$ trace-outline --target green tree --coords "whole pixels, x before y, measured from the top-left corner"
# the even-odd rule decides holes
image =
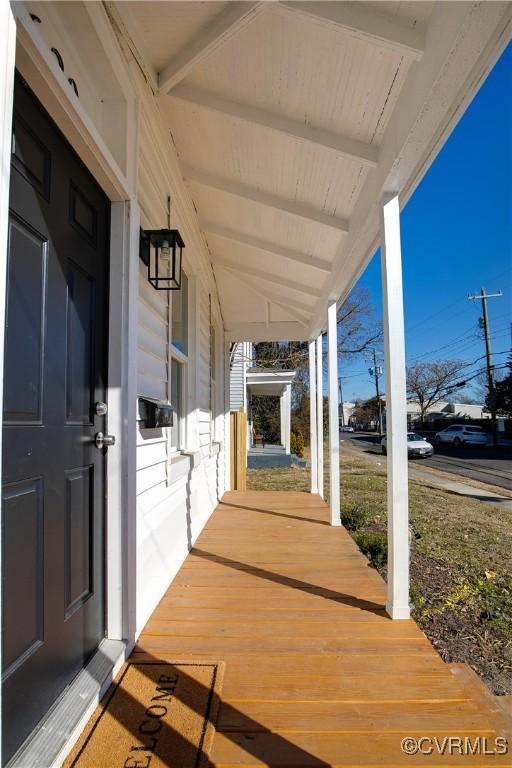
[[[501,416],[512,416],[512,354],[507,363],[508,372],[505,377],[495,383],[495,401],[497,414]],[[488,397],[487,395],[486,402],[487,406],[489,406]]]

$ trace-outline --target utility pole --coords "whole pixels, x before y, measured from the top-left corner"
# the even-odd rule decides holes
[[[491,414],[493,439],[493,445],[496,446],[498,442],[497,435],[496,404],[495,393],[494,370],[490,337],[490,333],[487,309],[487,299],[504,296],[501,290],[495,293],[487,294],[482,286],[480,294],[468,294],[468,300],[475,300],[480,299],[482,303],[482,311],[481,324],[484,334],[486,350],[486,355],[487,377],[489,397],[488,397]]]
[[[375,347],[373,350],[373,361],[374,365],[368,369],[369,374],[374,377],[375,382],[377,403],[378,403],[379,420],[378,424],[379,428],[379,435],[383,434],[382,433],[382,409],[379,386],[379,376],[383,374],[383,368],[377,365],[377,357]]]
[[[342,393],[342,378],[338,376],[339,396],[339,401],[341,408],[341,426],[345,426],[344,419],[343,396]]]

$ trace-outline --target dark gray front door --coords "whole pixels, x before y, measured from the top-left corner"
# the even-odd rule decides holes
[[[91,656],[104,635],[104,536],[105,454],[94,446],[94,434],[105,429],[105,417],[95,415],[95,403],[106,400],[109,201],[23,82],[18,77],[15,88],[9,231],[4,385],[2,554],[3,616],[2,636],[3,734],[3,765],[7,762]]]

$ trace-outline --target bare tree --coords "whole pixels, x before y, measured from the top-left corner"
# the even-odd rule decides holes
[[[379,346],[382,341],[382,323],[376,319],[374,309],[371,303],[369,292],[365,289],[356,287],[337,311],[337,326],[338,356],[346,358],[359,355],[374,347]]]
[[[338,358],[354,359],[369,349],[379,345],[382,339],[382,325],[376,318],[374,309],[371,304],[369,291],[356,287],[337,311],[337,336]],[[263,368],[295,369],[296,375],[292,390],[293,428],[300,428],[307,436],[309,415],[309,355],[307,342],[263,342],[255,345],[255,366]],[[261,406],[261,412],[274,406],[267,397],[267,404]],[[323,354],[323,368],[327,370],[327,355]],[[324,407],[324,419],[328,420],[328,410]],[[324,338],[324,351],[327,344]]]
[[[423,426],[427,411],[434,405],[466,385],[466,381],[460,381],[467,363],[460,360],[445,360],[445,361],[417,363],[407,368],[407,391],[409,396],[418,402],[420,410],[420,419]]]

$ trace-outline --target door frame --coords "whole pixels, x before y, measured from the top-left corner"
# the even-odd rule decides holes
[[[2,118],[0,125],[0,318],[5,316],[11,141],[15,65],[58,128],[76,152],[111,202],[110,231],[108,378],[107,400],[108,408],[108,431],[116,435],[116,445],[107,453],[105,516],[105,632],[107,641],[118,641],[119,657],[112,660],[112,668],[102,687],[106,687],[134,645],[136,626],[136,418],[138,267],[140,212],[133,184],[121,171],[99,133],[77,99],[72,98],[66,79],[47,49],[22,3],[0,3],[0,49],[6,53],[0,61],[0,107]],[[119,56],[117,46],[113,45],[111,54],[117,65],[129,107],[130,156],[127,165],[135,169],[137,153],[137,121],[136,98]],[[103,691],[99,689],[83,712],[73,734],[60,749],[60,759],[68,751]],[[3,381],[4,355],[4,333],[0,337],[0,381]],[[0,387],[0,420],[2,412],[3,387]],[[3,615],[0,591],[0,622]]]

